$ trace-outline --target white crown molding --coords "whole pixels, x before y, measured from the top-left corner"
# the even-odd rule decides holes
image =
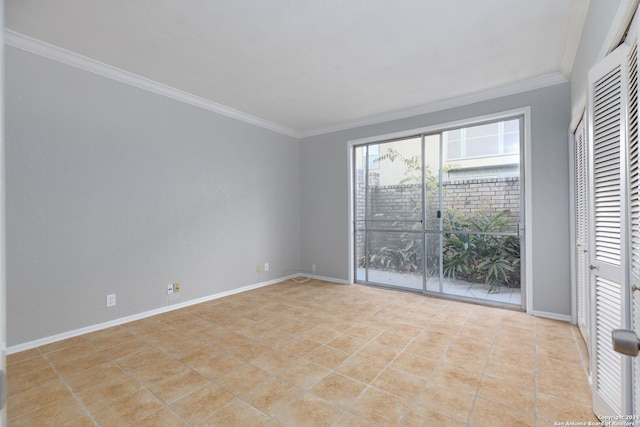
[[[20,49],[69,65],[135,87],[182,102],[260,127],[266,129],[296,138],[300,138],[300,133],[294,130],[212,101],[126,71],[92,59],[42,41],[5,28],[4,32],[5,44]]]
[[[573,67],[583,30],[589,8],[590,0],[573,0],[570,6],[569,21],[566,27],[566,33],[565,44],[563,50],[563,54],[560,67],[560,71],[565,77],[569,78]]]
[[[319,128],[301,132],[301,137],[304,138],[361,127],[422,115],[493,99],[564,83],[568,81],[566,77],[560,73],[557,72],[541,76],[466,95],[435,102],[418,107],[386,114],[378,115],[356,120],[338,125]]]
[[[558,72],[462,96],[431,103],[422,106],[347,122],[336,125],[307,130],[301,132],[260,118],[212,101],[89,58],[17,32],[4,28],[5,44],[20,49],[138,88],[232,118],[269,130],[298,139],[387,122],[421,115],[533,90],[566,82],[566,77]]]

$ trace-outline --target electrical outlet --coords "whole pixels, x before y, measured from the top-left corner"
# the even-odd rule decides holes
[[[264,270],[265,272],[269,271],[269,264],[270,263],[266,262],[264,264]]]
[[[316,264],[312,264],[311,269],[312,273],[315,274],[316,270]]]
[[[174,293],[174,284],[171,284],[167,285],[167,295],[170,295]]]
[[[180,284],[178,283],[174,283],[173,286],[173,292],[176,293],[180,292]]]
[[[106,295],[106,307],[112,307],[116,306],[116,294],[110,294]]]

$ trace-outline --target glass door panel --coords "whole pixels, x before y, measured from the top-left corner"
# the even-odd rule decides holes
[[[519,225],[521,221],[520,196],[520,163],[519,144],[513,143],[520,140],[520,118],[459,129],[443,133],[444,147],[441,188],[442,200],[442,224],[443,238],[442,257],[443,289],[445,293],[520,305],[520,250]]]
[[[422,159],[421,137],[405,139],[364,146],[356,147],[354,159],[355,165],[354,189],[355,209],[355,222],[356,278],[362,281],[395,287],[421,290],[423,286],[424,256],[424,243],[422,234],[423,202],[421,169]]]

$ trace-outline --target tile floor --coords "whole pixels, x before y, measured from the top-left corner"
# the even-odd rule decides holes
[[[566,323],[533,317],[517,312],[356,285],[348,286],[314,280],[301,284],[290,281],[230,296],[8,356],[9,426],[294,426],[475,426],[553,426],[555,421],[597,421],[590,409],[590,393],[586,378],[585,351],[576,328]]]

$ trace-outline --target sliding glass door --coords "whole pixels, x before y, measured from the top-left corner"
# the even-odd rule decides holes
[[[353,156],[355,281],[365,283],[409,290],[450,295],[462,298],[517,305],[521,303],[520,234],[521,230],[520,151],[522,137],[522,117],[507,119],[410,137],[355,146]]]

